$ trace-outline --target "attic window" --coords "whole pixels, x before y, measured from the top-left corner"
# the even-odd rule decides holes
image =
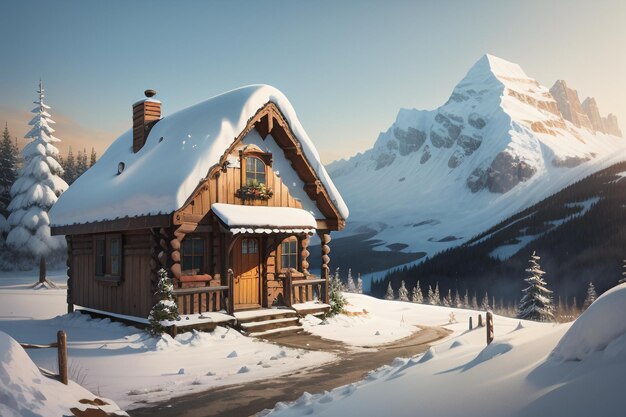
[[[266,184],[266,166],[264,162],[260,159],[251,155],[246,158],[246,185],[257,184]]]

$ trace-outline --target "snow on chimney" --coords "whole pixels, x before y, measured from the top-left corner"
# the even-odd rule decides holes
[[[161,102],[153,98],[156,94],[156,90],[145,90],[144,94],[147,97],[133,104],[133,152],[136,153],[143,147],[145,143],[151,128],[161,117]]]

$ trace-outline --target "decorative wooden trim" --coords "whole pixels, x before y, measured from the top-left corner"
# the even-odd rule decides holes
[[[321,279],[325,280],[326,283],[323,296],[324,300],[322,301],[328,305],[328,282],[329,274],[330,266],[329,268],[330,258],[328,255],[330,253],[330,249],[329,244],[331,240],[330,234],[330,230],[318,230],[318,234],[320,238],[321,242],[321,252],[322,256],[321,273]]]
[[[60,226],[51,226],[51,235],[67,235],[90,234],[101,233],[118,232],[132,230],[147,229],[157,227],[169,227],[172,223],[172,216],[168,214],[164,215],[156,215],[133,217],[129,217],[120,219],[72,225]]]

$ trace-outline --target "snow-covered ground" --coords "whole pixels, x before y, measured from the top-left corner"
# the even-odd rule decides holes
[[[451,337],[431,348],[424,354],[414,358],[396,359],[394,363],[372,372],[362,381],[323,393],[305,394],[296,402],[289,404],[279,403],[268,414],[274,416],[300,416],[309,415],[332,416],[347,415],[370,416],[388,415],[401,416],[461,416],[465,417],[510,416],[613,416],[624,415],[626,400],[622,392],[626,377],[626,328],[623,322],[623,316],[626,309],[626,283],[604,294],[573,324],[545,324],[495,317],[495,341],[486,347],[485,328],[461,331],[459,325]],[[416,306],[428,317],[442,317],[442,307]],[[379,301],[390,305],[399,303]]]
[[[212,333],[186,332],[173,339],[168,336],[154,338],[140,330],[104,319],[93,319],[80,313],[66,314],[65,290],[34,290],[27,287],[36,280],[36,275],[26,273],[7,278],[14,273],[1,273],[0,281],[0,329],[18,341],[29,343],[49,343],[56,340],[56,332],[61,329],[67,332],[70,377],[94,393],[114,400],[122,409],[131,409],[145,402],[163,401],[171,397],[206,390],[214,387],[268,378],[334,360],[336,356],[330,353],[307,351],[283,347],[244,336],[233,330],[219,327]],[[56,370],[56,349],[38,349],[27,351],[35,363],[47,369]],[[62,277],[57,277],[56,282],[63,282]]]

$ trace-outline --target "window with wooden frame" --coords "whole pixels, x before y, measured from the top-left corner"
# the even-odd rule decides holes
[[[292,237],[287,239],[286,239],[281,243],[280,250],[280,268],[283,269],[293,268],[296,269],[298,268],[298,242],[296,237]]]
[[[241,250],[242,254],[254,254],[258,253],[258,241],[255,239],[243,239],[242,242],[241,246]]]
[[[183,239],[182,246],[182,274],[187,276],[194,275],[201,275],[206,273],[205,268],[205,240],[203,237],[195,236],[188,236]]]
[[[246,163],[246,167],[245,180],[246,185],[257,185],[266,184],[266,165],[264,161],[259,158],[255,156],[245,156]]]
[[[114,283],[120,283],[122,276],[123,250],[121,234],[106,234],[104,235],[98,235],[94,237],[94,255],[95,275],[98,280]]]

